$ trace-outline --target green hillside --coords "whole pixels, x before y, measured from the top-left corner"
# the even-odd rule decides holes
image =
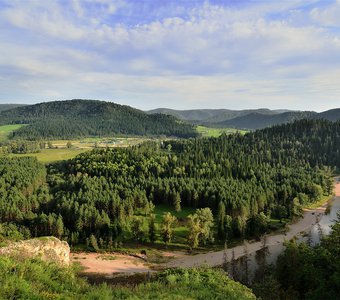
[[[0,104],[0,112],[3,111],[12,109],[18,107],[22,107],[26,105],[22,104]]]
[[[319,113],[311,111],[291,111],[282,109],[282,110],[257,109],[239,110],[217,109],[207,109],[185,110],[175,110],[163,108],[159,108],[146,113],[160,113],[174,116],[184,121],[197,125],[201,125],[213,128],[230,128],[254,130],[281,124],[288,123],[303,119],[325,119],[331,121],[336,121],[340,119],[340,109],[333,109]]]
[[[11,135],[12,135],[13,131],[17,130],[23,126],[25,125],[19,124],[13,124],[11,125],[6,125],[0,126],[0,142],[6,141]]]
[[[226,109],[201,109],[181,110],[177,110],[165,108],[160,108],[152,110],[146,112],[150,114],[156,113],[160,113],[174,116],[179,119],[189,121],[199,122],[212,123],[210,124],[226,121],[235,118],[245,116],[254,113],[265,115],[274,115],[283,113],[289,110],[271,110],[263,108],[259,109],[234,110]]]
[[[29,125],[14,132],[13,138],[36,139],[58,138],[65,139],[79,137],[94,136],[127,135],[161,135],[183,137],[189,137],[197,135],[194,129],[191,125],[182,123],[173,117],[161,114],[157,114],[149,115],[139,110],[130,107],[108,102],[92,100],[71,100],[67,101],[55,101],[20,107],[5,111],[0,113],[0,125],[15,124],[29,124]]]

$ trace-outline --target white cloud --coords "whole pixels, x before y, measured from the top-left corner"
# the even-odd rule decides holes
[[[325,26],[340,26],[340,17],[339,19],[340,13],[340,1],[335,1],[332,5],[325,7],[318,8],[313,8],[310,13],[311,17],[322,25]]]
[[[148,106],[197,107],[254,107],[258,106],[298,108],[303,109],[307,99],[317,109],[322,106],[316,101],[327,98],[331,101],[340,95],[338,80],[335,76],[340,67],[340,31],[329,30],[326,25],[338,26],[334,18],[339,9],[339,2],[329,6],[313,7],[313,1],[309,1],[310,7],[305,8],[306,1],[264,2],[254,3],[246,7],[233,7],[212,5],[208,2],[190,7],[173,6],[178,14],[169,16],[165,9],[159,9],[157,18],[134,23],[124,22],[124,18],[138,17],[138,10],[128,1],[112,1],[108,0],[84,1],[73,0],[65,7],[62,1],[32,1],[7,1],[8,7],[0,10],[0,25],[4,29],[0,35],[0,66],[10,79],[17,75],[20,84],[7,80],[0,88],[7,97],[12,90],[23,89],[19,94],[31,96],[52,95],[63,97],[97,97],[126,99],[131,104],[141,107],[148,101]],[[19,39],[13,38],[14,34],[19,34]],[[5,97],[0,94],[0,101]]]

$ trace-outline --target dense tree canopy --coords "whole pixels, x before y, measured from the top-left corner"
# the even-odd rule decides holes
[[[184,123],[171,116],[160,114],[155,114],[149,115],[139,110],[126,106],[120,105],[110,102],[90,100],[71,100],[67,101],[59,101],[49,102],[26,106],[0,112],[0,124],[30,124],[13,132],[13,137],[17,138],[35,140],[57,138],[64,139],[91,136],[111,136],[116,134],[131,135],[160,135],[184,137],[191,137],[197,135],[192,125]]]
[[[11,222],[28,229],[33,236],[50,234],[67,239],[71,244],[84,243],[91,245],[100,240],[102,245],[107,246],[126,240],[151,241],[155,239],[155,227],[152,220],[155,205],[164,204],[170,205],[178,210],[182,207],[209,208],[213,213],[217,232],[206,230],[188,238],[189,243],[196,245],[200,242],[212,241],[214,237],[222,241],[226,239],[258,236],[267,231],[270,218],[281,219],[299,217],[302,205],[318,200],[321,196],[330,194],[332,190],[332,167],[339,168],[340,122],[314,121],[303,121],[242,135],[237,134],[216,138],[169,141],[161,143],[146,143],[129,149],[98,149],[84,153],[72,160],[47,166],[46,182],[44,168],[33,159],[0,160],[0,167],[6,170],[0,182],[0,219],[4,222]],[[198,212],[190,218],[192,227],[202,222]],[[13,178],[22,178],[23,182],[17,181],[9,186],[8,181]],[[22,170],[15,168],[4,168],[8,164],[21,166]],[[26,177],[27,172],[35,175]]]

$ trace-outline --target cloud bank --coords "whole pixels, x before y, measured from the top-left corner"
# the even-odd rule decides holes
[[[24,102],[31,103],[58,99],[85,98],[109,100],[145,109],[158,107],[185,108],[229,108],[236,109],[261,107],[312,110],[322,110],[340,106],[340,1],[242,1],[198,1],[106,0],[40,1],[0,0],[0,102]]]

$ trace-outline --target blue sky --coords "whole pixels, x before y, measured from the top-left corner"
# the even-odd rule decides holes
[[[59,0],[0,0],[0,103],[34,103],[53,100],[78,98],[107,100],[144,109],[166,107],[179,109],[202,108],[223,108],[238,109],[267,107],[272,109],[283,108],[320,111],[340,106],[340,1],[293,0],[277,1],[216,0],[206,1],[182,0]]]

